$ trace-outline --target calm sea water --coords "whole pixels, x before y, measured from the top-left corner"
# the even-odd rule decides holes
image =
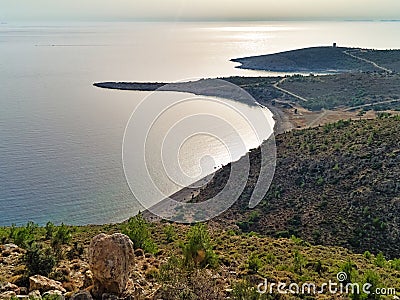
[[[91,86],[93,82],[106,81],[171,81],[235,75],[254,76],[272,74],[235,69],[235,64],[228,60],[237,57],[262,54],[316,45],[329,45],[335,42],[342,46],[354,46],[384,49],[389,48],[400,48],[399,32],[400,23],[363,22],[301,23],[264,22],[266,23],[103,23],[0,24],[0,225],[21,224],[31,220],[42,224],[50,220],[60,223],[79,224],[113,222],[124,220],[138,212],[140,206],[131,193],[124,178],[121,159],[122,141],[125,127],[133,110],[147,93],[103,90]],[[191,147],[179,158],[188,164],[205,154],[207,147]],[[222,154],[216,165],[238,157],[244,153],[235,153],[236,157],[230,158]],[[247,148],[256,147],[256,142],[248,135]],[[194,145],[206,144],[199,139]],[[253,109],[244,105],[240,109],[249,110]]]

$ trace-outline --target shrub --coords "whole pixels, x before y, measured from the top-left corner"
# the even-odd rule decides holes
[[[369,251],[365,251],[364,253],[364,257],[369,260],[371,259],[372,255]]]
[[[27,268],[28,276],[39,275],[48,276],[56,265],[56,260],[54,256],[49,248],[44,249],[40,246],[35,243],[34,242],[27,250],[25,254],[23,259],[25,263]]]
[[[55,233],[52,239],[52,245],[61,245],[68,244],[71,240],[72,238],[71,231],[66,225],[62,224],[55,230]]]
[[[363,282],[365,283],[369,283],[371,286],[369,290],[371,292],[369,295],[367,294],[362,295],[361,299],[364,299],[373,300],[382,298],[379,296],[381,295],[375,294],[376,289],[380,287],[381,287],[380,276],[376,273],[370,270],[367,270],[365,273]]]
[[[158,280],[161,284],[161,288],[157,291],[157,299],[182,299],[189,300],[193,299],[200,300],[214,300],[225,299],[223,291],[223,286],[219,285],[216,280],[210,280],[210,273],[202,269],[187,269],[183,260],[175,257],[171,257],[166,264],[162,265],[159,271]]]
[[[391,268],[395,270],[400,271],[400,259],[395,259],[391,261],[390,264]]]
[[[260,213],[257,211],[252,211],[249,217],[249,222],[251,223],[258,222],[260,219]]]
[[[324,184],[325,181],[323,177],[321,176],[319,176],[316,181],[316,184],[320,186]]]
[[[16,245],[21,246],[19,247],[25,248],[29,247],[35,240],[35,234],[37,233],[38,225],[32,222],[28,222],[26,226],[24,227],[17,227],[13,224],[10,230],[10,237]]]
[[[247,280],[243,280],[236,283],[232,286],[233,291],[232,293],[233,299],[238,300],[257,300],[266,299],[266,297],[259,293],[254,285]]]
[[[165,227],[164,228],[164,232],[166,236],[166,240],[168,243],[172,243],[175,240],[176,236],[175,230],[172,224],[169,225]]]
[[[0,244],[4,244],[8,240],[9,234],[9,230],[7,228],[1,227],[0,228]]]
[[[260,258],[254,253],[251,253],[247,261],[248,268],[250,272],[255,273],[257,273],[262,267],[262,262]]]
[[[189,231],[187,235],[187,243],[182,246],[184,257],[184,262],[186,266],[192,265],[199,266],[203,268],[208,267],[216,267],[218,258],[212,249],[209,234],[207,228],[204,224],[199,223],[192,227]]]
[[[66,255],[69,260],[72,260],[76,258],[80,258],[82,257],[84,253],[84,249],[82,245],[78,244],[79,243],[75,241],[73,244],[73,246],[67,253],[67,255]]]
[[[275,262],[276,258],[276,256],[272,253],[266,253],[265,256],[265,261],[269,264],[273,264]]]
[[[62,258],[63,254],[62,247],[62,245],[68,244],[71,240],[72,238],[71,231],[66,225],[62,224],[61,226],[57,227],[53,236],[52,237],[51,241],[51,245],[58,258]]]
[[[306,263],[306,261],[303,255],[297,250],[294,253],[293,262],[294,272],[299,273],[297,274],[302,274],[302,270],[304,266]]]
[[[315,272],[317,272],[320,276],[324,270],[323,264],[321,260],[317,260],[314,264],[313,268]]]
[[[376,256],[375,261],[375,265],[379,267],[385,267],[385,266],[387,262],[382,252],[381,252]]]
[[[47,223],[45,227],[46,234],[45,236],[46,240],[48,240],[52,239],[55,229],[55,225],[51,222],[50,221],[48,222]]]
[[[292,242],[298,245],[303,245],[304,243],[304,241],[300,238],[299,238],[294,235],[293,234],[290,238]]]
[[[356,265],[349,259],[348,261],[341,266],[340,270],[341,272],[345,272],[347,274],[347,278],[345,282],[346,283],[351,283],[355,281],[357,276]]]
[[[155,254],[157,251],[157,246],[151,238],[150,225],[143,217],[141,213],[140,213],[129,220],[127,224],[124,227],[122,231],[125,234],[132,240],[135,249],[143,249],[146,253],[150,253]]]
[[[46,295],[41,299],[46,300],[61,300],[65,298],[61,295],[55,294],[47,294],[49,295]]]

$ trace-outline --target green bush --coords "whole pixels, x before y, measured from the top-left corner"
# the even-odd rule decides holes
[[[72,260],[76,258],[80,258],[82,257],[84,253],[84,249],[82,245],[80,245],[76,240],[73,244],[73,246],[66,254],[66,255],[69,260]]]
[[[223,287],[215,280],[211,280],[209,270],[199,269],[187,269],[182,258],[171,257],[165,264],[161,266],[158,277],[158,282],[162,284],[158,291],[157,298],[163,299],[202,300],[219,300],[226,299],[223,291]]]
[[[258,222],[260,219],[260,212],[258,211],[252,211],[249,217],[249,222],[251,223]]]
[[[0,227],[0,244],[5,244],[8,239],[9,235],[9,231],[8,229],[4,227]]]
[[[47,295],[46,295],[41,299],[46,300],[60,300],[64,299],[64,297],[60,295],[54,294],[49,294]]]
[[[192,226],[187,235],[187,243],[182,246],[184,257],[184,262],[186,266],[193,265],[201,267],[216,267],[218,263],[218,259],[212,248],[208,231],[206,225],[200,223]]]
[[[373,293],[377,290],[376,289],[381,287],[380,276],[376,273],[370,270],[367,270],[365,273],[363,282],[371,284],[371,286],[369,290],[372,293],[370,294],[363,294],[361,298],[362,299],[366,299],[370,300],[381,299],[380,295]]]
[[[238,300],[257,300],[266,299],[266,296],[261,294],[258,292],[256,287],[248,281],[247,280],[243,280],[236,283],[232,286],[233,291],[232,293],[233,299]]]
[[[293,268],[294,272],[301,275],[303,271],[303,267],[305,266],[306,262],[306,260],[302,254],[297,250],[294,252],[293,263]]]
[[[345,282],[346,283],[350,283],[355,282],[358,274],[356,270],[356,265],[350,260],[349,260],[341,266],[340,270],[341,272],[345,272],[347,274],[347,278]]]
[[[400,271],[400,259],[395,259],[390,262],[390,267],[395,270]]]
[[[71,230],[65,225],[63,224],[62,223],[60,227],[59,225],[56,229],[54,234],[52,238],[52,245],[62,245],[69,244],[72,238]]]
[[[157,246],[151,238],[150,225],[143,217],[141,213],[140,213],[129,220],[127,224],[123,227],[122,232],[128,236],[132,240],[135,249],[141,249],[145,252],[155,254],[157,251]]]
[[[45,236],[46,240],[51,240],[55,231],[55,225],[51,222],[50,221],[48,222],[47,223],[45,227],[46,234]]]
[[[38,232],[38,225],[32,222],[28,222],[26,226],[24,227],[16,227],[14,223],[10,229],[10,233],[9,238],[13,240],[14,243],[20,247],[25,248],[29,247],[35,240],[36,239],[36,235]]]
[[[48,276],[56,265],[56,259],[52,253],[50,248],[46,248],[44,249],[40,246],[35,243],[33,243],[27,250],[25,254],[23,259],[27,268],[28,276],[39,275]]]
[[[364,257],[369,260],[371,259],[372,255],[369,251],[365,251],[364,253]]]
[[[381,252],[376,256],[375,261],[375,265],[379,267],[385,267],[385,266],[387,262],[382,252]]]
[[[164,227],[164,232],[166,236],[166,240],[168,243],[172,243],[174,241],[176,237],[176,233],[174,228],[171,224]]]
[[[64,254],[63,251],[62,246],[70,243],[70,242],[72,238],[71,231],[66,225],[62,224],[61,226],[56,227],[56,228],[53,235],[51,239],[51,245],[56,255],[59,259],[62,259]]]
[[[262,267],[262,262],[260,258],[254,253],[251,253],[247,261],[248,268],[250,272],[255,273],[257,273]]]

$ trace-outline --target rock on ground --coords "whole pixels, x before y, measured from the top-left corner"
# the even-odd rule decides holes
[[[87,291],[82,291],[75,293],[71,298],[71,300],[93,300],[92,295]]]
[[[0,293],[11,292],[15,292],[17,295],[20,294],[20,288],[14,284],[8,282],[6,283],[0,283]]]
[[[29,278],[30,286],[30,291],[38,290],[42,293],[44,293],[48,291],[55,290],[62,291],[60,292],[65,293],[66,291],[63,287],[61,283],[59,282],[40,275],[36,275]]]
[[[64,300],[65,298],[62,293],[61,291],[57,290],[50,290],[52,291],[48,291],[44,293],[42,298],[45,298],[50,296],[50,297],[54,296],[52,297],[56,296],[56,299],[60,300]],[[54,299],[53,297],[52,299]]]
[[[93,238],[89,247],[89,262],[92,273],[93,273],[94,285],[92,292],[95,297],[100,297],[105,293],[120,295],[125,291],[129,277],[133,268],[134,260],[134,255],[133,244],[129,237],[119,233],[117,233],[112,235],[100,234]]]
[[[35,291],[32,291],[28,294],[29,298],[29,299],[36,300],[41,300],[42,298],[39,290],[33,290]]]
[[[0,300],[9,300],[16,297],[16,293],[13,291],[5,291],[7,292],[0,293]]]

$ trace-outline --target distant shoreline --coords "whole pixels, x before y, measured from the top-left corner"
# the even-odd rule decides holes
[[[128,82],[108,82],[94,83],[93,85],[100,88],[121,90],[144,91],[166,91],[190,93],[202,96],[223,98],[243,103],[251,106],[258,105],[264,106],[272,112],[275,122],[275,126],[274,130],[276,134],[284,133],[284,132],[292,130],[295,126],[291,123],[283,111],[277,107],[272,105],[270,102],[262,103],[249,102],[248,99],[241,98],[240,95],[236,98],[228,93],[230,92],[229,88],[226,90],[222,89],[212,89],[208,90],[205,88],[208,84],[204,84],[207,80],[214,81],[211,79],[201,79],[201,80],[192,82],[172,83],[150,83]],[[281,79],[284,77],[276,77],[276,81]]]
[[[359,72],[368,72],[381,71],[381,69],[367,61],[354,55],[362,54],[368,52],[390,53],[397,50],[379,50],[344,47],[338,47],[334,42],[331,46],[327,46],[311,47],[287,51],[271,54],[238,58],[231,59],[232,62],[240,63],[242,65],[235,67],[240,69],[259,70],[277,72],[322,73],[336,73]]]
[[[400,50],[380,50],[344,47],[338,47],[335,42],[330,46],[321,46],[293,50],[272,54],[232,59],[231,61],[241,63],[237,68],[278,72],[303,73],[312,73],[343,74],[353,73],[355,74],[380,73],[388,75],[398,73],[400,69]],[[306,99],[291,92],[281,86],[288,76],[276,76],[274,77],[257,77],[262,83],[245,82],[246,77],[240,77],[244,80],[237,80],[233,77],[223,79],[246,90],[256,99],[257,103],[248,101],[245,97],[231,93],[232,89],[225,88],[223,83],[216,88],[214,79],[201,79],[197,81],[173,83],[153,82],[101,82],[92,84],[100,88],[124,90],[147,91],[162,91],[185,92],[203,96],[218,97],[241,102],[250,106],[260,104],[266,107],[273,113],[275,121],[275,132],[279,134],[292,129],[316,124],[315,120],[299,126],[295,119],[298,119],[299,115],[291,116],[287,108],[291,108],[296,111],[303,108],[308,103]],[[258,90],[264,88],[270,86],[269,90]],[[316,120],[321,117],[317,115]],[[282,97],[287,98],[282,101]]]
[[[303,108],[304,104],[308,103],[306,99],[291,92],[280,86],[288,78],[281,76],[275,77],[258,77],[253,78],[239,77],[224,78],[227,83],[228,90],[223,86],[216,88],[213,79],[202,79],[197,81],[176,83],[150,82],[101,82],[92,84],[96,87],[109,89],[143,91],[166,91],[192,93],[197,95],[224,98],[250,105],[258,105],[254,103],[249,103],[237,96],[230,93],[229,84],[233,84],[246,90],[256,99],[257,103],[269,109],[273,115],[275,122],[274,134],[281,134],[297,128],[306,128],[343,119],[359,118],[375,118],[374,112],[364,114],[362,117],[356,113],[344,108],[336,110],[323,109],[319,111],[310,111]],[[315,47],[289,51],[275,54],[233,59],[232,61],[242,63],[238,68],[285,72],[334,73],[338,76],[342,73],[386,73],[390,75],[393,71],[386,65],[382,65],[361,56],[365,54],[382,54],[386,50],[375,50],[355,48],[342,48],[331,46],[333,47]],[[202,189],[187,187],[170,196],[179,202],[186,202],[199,193]],[[158,219],[147,211],[146,217],[153,220]],[[386,51],[391,54],[400,54],[399,50]],[[164,201],[158,205],[163,207]],[[261,87],[267,89],[259,91]],[[170,211],[171,207],[164,208]],[[346,65],[351,66],[345,69]],[[257,78],[259,82],[254,82]]]

